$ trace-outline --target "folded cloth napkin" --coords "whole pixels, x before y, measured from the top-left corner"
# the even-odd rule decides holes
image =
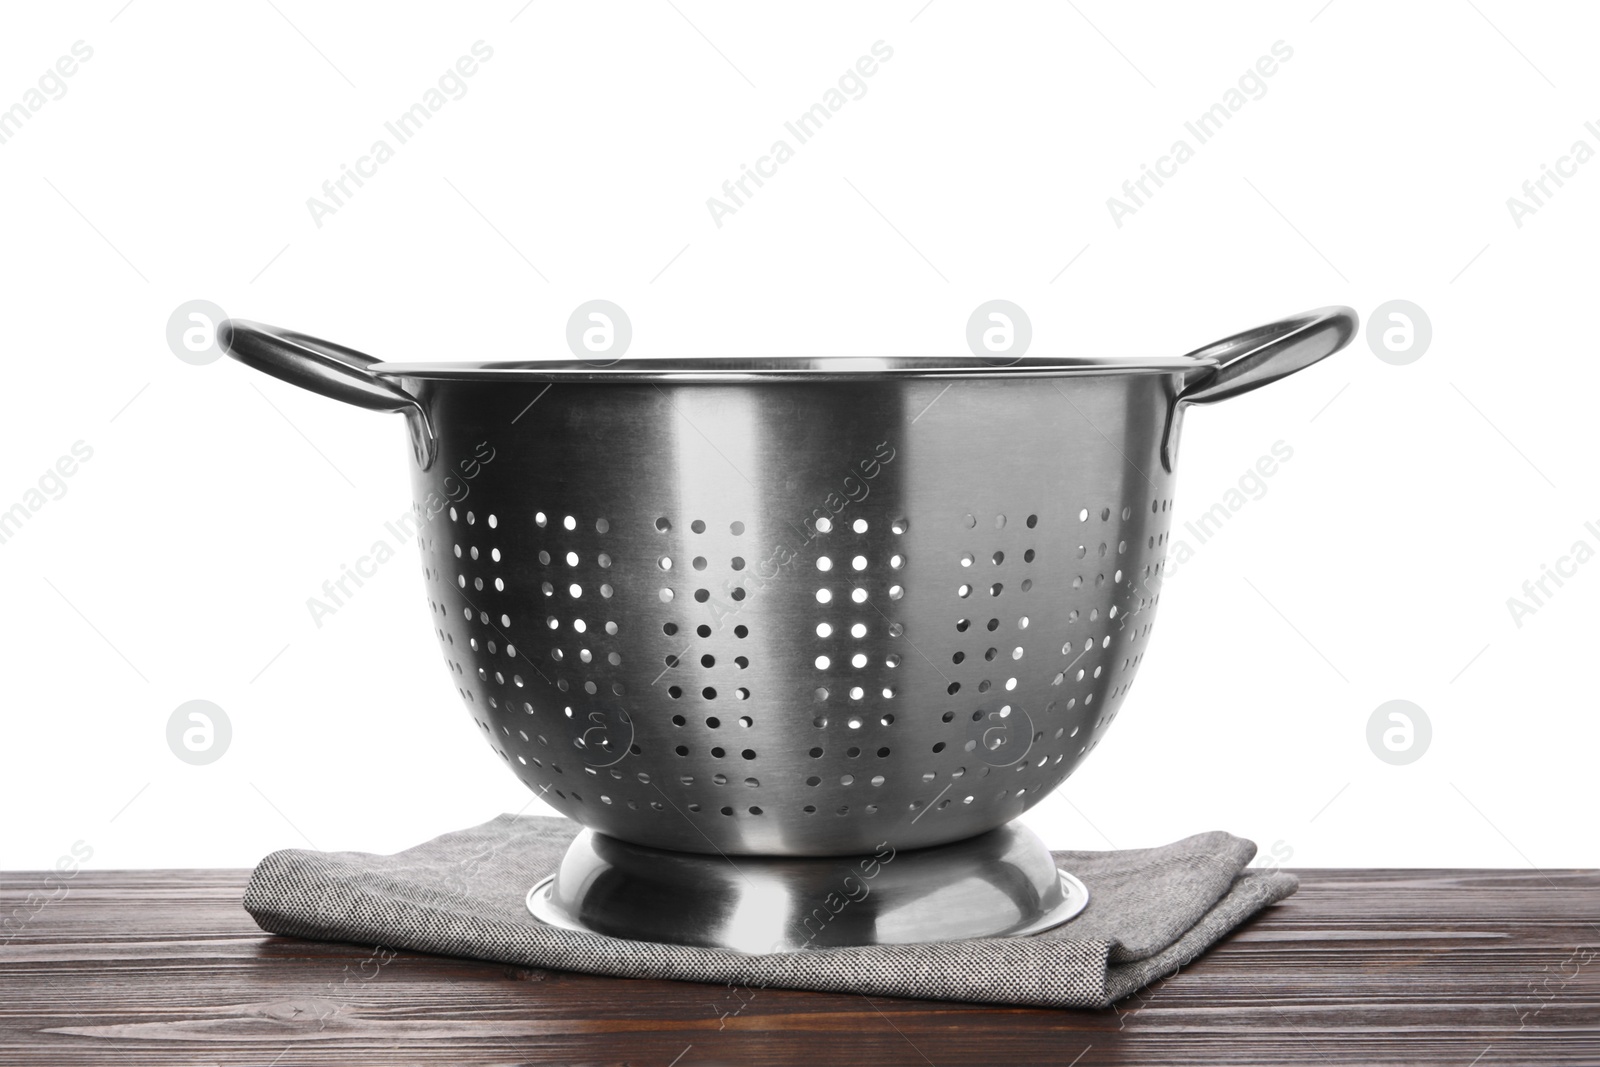
[[[1256,845],[1223,832],[1204,833],[1159,848],[1105,852],[1056,852],[1057,863],[1083,881],[1090,892],[1088,908],[1065,925],[1035,936],[936,943],[809,950],[790,954],[744,955],[727,951],[624,940],[543,925],[524,908],[531,885],[555,870],[579,826],[561,818],[503,815],[479,826],[451,833],[389,857],[355,852],[278,851],[261,860],[248,884],[243,905],[263,929],[276,934],[374,945],[525,966],[634,978],[666,978],[754,988],[774,987],[943,1000],[1057,1007],[1104,1007],[1187,964],[1255,912],[1295,892],[1297,879],[1286,873],[1246,869]]]

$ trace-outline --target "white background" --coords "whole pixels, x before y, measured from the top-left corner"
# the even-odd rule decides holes
[[[1593,469],[1596,342],[1591,328],[1600,161],[1587,165],[1519,229],[1505,202],[1600,119],[1599,12],[1586,5],[1351,0],[1193,5],[904,3],[773,5],[649,2],[334,5],[106,0],[95,4],[8,6],[0,30],[0,106],[11,106],[79,39],[95,54],[0,150],[5,394],[0,509],[13,505],[80,439],[94,455],[0,552],[5,691],[0,763],[0,868],[44,868],[83,840],[96,867],[248,865],[279,846],[392,851],[505,811],[542,810],[482,743],[439,664],[412,544],[318,630],[304,603],[409,507],[402,420],[346,408],[223,361],[192,367],[167,348],[167,316],[189,299],[328,337],[394,360],[564,356],[564,322],[580,301],[606,297],[630,311],[636,354],[962,353],[971,309],[999,296],[1031,312],[1035,354],[1168,355],[1309,306],[1413,300],[1432,318],[1432,347],[1406,367],[1380,362],[1363,338],[1323,365],[1187,419],[1174,538],[1280,439],[1295,456],[1167,585],[1151,654],[1108,741],[1029,821],[1057,847],[1141,847],[1216,827],[1252,837],[1291,865],[1600,866],[1592,820],[1597,711],[1593,673],[1600,563],[1589,564],[1517,628],[1505,603],[1600,519]],[[881,39],[895,54],[825,129],[719,230],[704,204]],[[306,203],[481,38],[494,58],[337,213],[315,227]],[[1142,210],[1115,226],[1105,204],[1281,39],[1294,57]],[[217,702],[233,722],[232,746],[209,767],[180,763],[165,744],[168,715],[195,697]],[[1417,763],[1390,767],[1367,748],[1367,717],[1396,697],[1426,709],[1434,739]]]

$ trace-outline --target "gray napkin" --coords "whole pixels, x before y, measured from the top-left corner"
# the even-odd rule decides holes
[[[1054,853],[1059,864],[1085,882],[1091,898],[1086,909],[1067,925],[1030,937],[803,951],[795,954],[743,955],[718,950],[629,941],[542,925],[525,910],[524,897],[535,882],[554,871],[579,826],[561,818],[503,815],[474,828],[447,834],[390,857],[354,852],[277,851],[259,862],[245,891],[244,906],[263,929],[274,934],[374,945],[532,967],[634,978],[668,978],[756,989],[773,987],[1002,1004],[1059,1007],[1103,1007],[1184,966],[1257,911],[1295,892],[1293,874],[1244,869],[1256,851],[1254,843],[1222,832],[1203,833],[1156,849]]]

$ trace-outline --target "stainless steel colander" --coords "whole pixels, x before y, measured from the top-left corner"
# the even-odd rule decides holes
[[[1353,311],[1329,307],[1236,336],[1183,357],[1138,360],[1030,358],[995,367],[975,359],[854,359],[386,364],[310,337],[237,321],[221,328],[230,355],[269,374],[365,407],[406,412],[414,448],[414,514],[433,623],[455,686],[485,739],[526,785],[557,810],[612,839],[681,852],[802,856],[871,853],[887,839],[900,851],[965,839],[1011,821],[1060,783],[1106,735],[1143,661],[1154,620],[1172,512],[1174,459],[1183,407],[1240,394],[1337,352],[1356,330]]]

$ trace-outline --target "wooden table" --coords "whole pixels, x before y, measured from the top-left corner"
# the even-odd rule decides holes
[[[239,906],[247,871],[81,872],[46,901],[43,874],[0,873],[0,916],[13,916],[0,935],[0,1065],[171,1064],[625,1064],[688,1067],[710,1064],[1096,1064],[1119,1063],[1226,1064],[1600,1064],[1600,872],[1450,871],[1305,871],[1299,894],[1274,907],[1185,970],[1106,1011],[1035,1010],[593,977],[266,936]]]

